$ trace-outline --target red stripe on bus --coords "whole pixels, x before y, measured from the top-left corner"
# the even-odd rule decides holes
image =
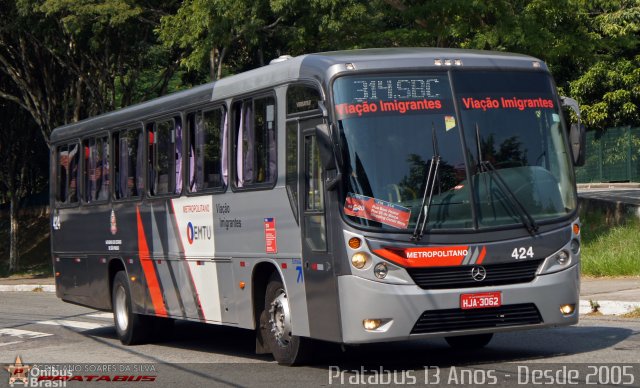
[[[166,316],[168,315],[165,307],[160,287],[152,260],[150,260],[150,253],[145,235],[139,208],[136,208],[137,212],[138,243],[140,260],[150,293],[151,299],[156,315],[161,316]]]
[[[420,267],[431,267],[454,266],[461,265],[464,259],[464,256],[440,257],[433,259],[426,260],[423,258],[411,258],[407,257],[408,249],[398,248],[387,248],[376,249],[372,252],[379,256],[403,267],[413,268]]]
[[[482,249],[479,257],[475,264],[482,264],[483,261],[485,257],[486,253],[486,247],[483,247]]]

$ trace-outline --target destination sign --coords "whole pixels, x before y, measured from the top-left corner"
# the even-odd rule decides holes
[[[435,113],[443,110],[451,106],[451,94],[447,75],[429,74],[428,75],[374,76],[363,76],[345,77],[337,79],[334,84],[334,91],[335,109],[339,119],[375,114]]]

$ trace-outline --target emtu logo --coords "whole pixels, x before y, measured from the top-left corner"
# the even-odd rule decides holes
[[[193,225],[190,221],[187,225],[187,240],[191,246],[195,240],[204,240],[202,239],[211,240],[212,238],[212,226],[203,226]]]

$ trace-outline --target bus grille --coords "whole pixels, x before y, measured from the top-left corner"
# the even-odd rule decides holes
[[[534,304],[530,303],[528,304],[522,304],[506,305],[496,308],[474,309],[465,310],[459,309],[452,309],[425,311],[418,320],[414,326],[411,334],[417,334],[477,329],[508,326],[512,326],[536,324],[542,323],[542,319],[538,310]]]
[[[486,271],[486,278],[481,281],[474,280],[471,275],[471,271],[474,266],[437,267],[419,268],[407,268],[408,273],[416,284],[423,289],[434,289],[478,287],[522,283],[530,282],[535,278],[535,274],[543,260],[530,260],[513,263],[491,264],[483,265]]]

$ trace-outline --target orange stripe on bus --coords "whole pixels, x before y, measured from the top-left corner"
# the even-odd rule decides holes
[[[150,255],[148,246],[145,235],[139,208],[137,210],[138,243],[140,260],[142,267],[150,293],[151,299],[156,315],[161,316],[168,316],[163,299],[162,294],[153,263],[150,259]]]

